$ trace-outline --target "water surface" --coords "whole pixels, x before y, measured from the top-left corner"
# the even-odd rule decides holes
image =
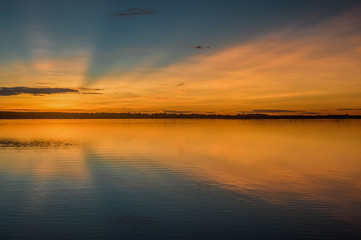
[[[0,120],[0,238],[5,239],[361,239],[361,120]]]

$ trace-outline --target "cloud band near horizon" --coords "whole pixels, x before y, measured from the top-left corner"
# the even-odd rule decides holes
[[[58,94],[71,93],[77,93],[80,91],[79,90],[68,88],[39,88],[21,87],[0,87],[0,96],[11,96],[23,94],[40,95]]]

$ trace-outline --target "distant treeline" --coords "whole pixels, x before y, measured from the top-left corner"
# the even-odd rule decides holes
[[[173,113],[110,113],[103,112],[97,113],[78,113],[56,112],[16,112],[2,111],[0,114],[0,119],[361,119],[360,115],[290,115],[279,115],[257,114],[242,114],[232,115],[210,114],[197,114],[193,113],[189,114]]]

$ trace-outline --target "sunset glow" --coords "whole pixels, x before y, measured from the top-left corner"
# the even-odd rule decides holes
[[[206,5],[195,4],[193,8],[179,2],[171,5],[161,1],[144,2],[146,10],[121,12],[132,4],[115,1],[93,1],[86,6],[68,1],[12,1],[1,8],[2,24],[6,33],[1,37],[0,76],[0,109],[4,111],[54,111],[77,112],[139,112],[210,113],[233,114],[255,112],[309,114],[361,114],[361,102],[361,7],[356,1],[332,2],[326,12],[321,3],[315,3],[314,10],[303,16],[312,1],[298,2],[298,11],[294,6],[286,5],[282,8],[277,5],[269,7],[266,3],[261,9],[270,7],[268,13],[263,15],[255,10],[256,6],[250,2],[240,3],[231,1],[228,5],[215,1]],[[71,89],[68,91],[46,93],[51,88]],[[217,13],[219,19],[207,19],[208,14]],[[246,10],[254,12],[253,16],[245,15]],[[190,22],[206,19],[191,26]],[[32,90],[42,88],[42,94]],[[14,89],[22,86],[25,90]]]

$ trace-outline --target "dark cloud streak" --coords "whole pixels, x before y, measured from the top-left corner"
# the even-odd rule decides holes
[[[94,95],[102,95],[102,93],[92,92],[83,92],[80,94]]]
[[[196,113],[193,111],[184,111],[170,110],[161,110],[165,113],[170,114],[187,114]]]
[[[300,111],[284,110],[265,110],[259,109],[261,110],[255,109],[257,110],[252,110],[253,113],[296,113]]]
[[[150,9],[132,8],[130,8],[124,12],[114,13],[113,16],[122,17],[130,17],[135,16],[148,15],[152,15],[158,12],[158,10]]]
[[[284,113],[301,114],[311,114],[309,115],[316,114],[321,114],[318,112],[314,112],[300,111],[288,110],[270,109],[256,109],[249,112],[244,112],[247,113],[265,114],[280,113],[280,114]]]
[[[195,49],[204,50],[211,49],[211,47],[210,46],[206,46],[196,45],[197,46],[188,45],[187,48],[191,48]]]
[[[0,96],[11,96],[23,94],[40,95],[60,94],[67,93],[77,93],[80,91],[79,90],[68,88],[38,88],[20,87],[0,87]]]

